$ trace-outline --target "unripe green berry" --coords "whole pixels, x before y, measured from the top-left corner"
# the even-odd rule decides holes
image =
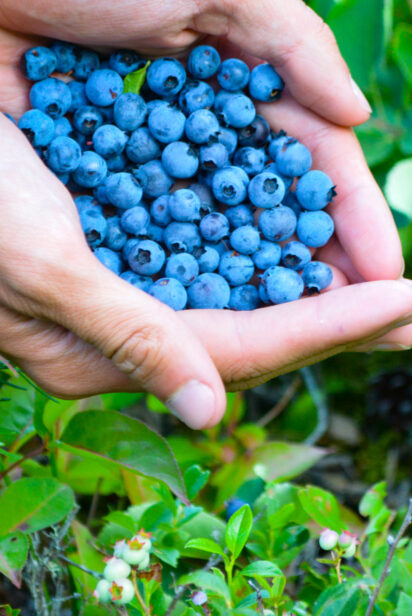
[[[339,545],[339,546],[343,548],[347,548],[351,546],[354,541],[354,538],[349,532],[345,531],[340,534],[338,541]]]
[[[111,601],[111,594],[110,592],[111,582],[105,579],[101,579],[98,583],[95,590],[94,590],[93,594],[99,601],[103,603],[107,603]]]
[[[134,588],[132,583],[129,579],[125,578],[121,578],[113,581],[113,582],[110,588],[111,597],[114,603],[118,605],[123,605],[129,603],[133,599],[134,595]]]
[[[319,544],[322,549],[327,551],[335,548],[337,544],[339,536],[337,532],[327,528],[322,531],[319,540]]]
[[[133,566],[139,566],[139,568],[146,568],[150,558],[148,550],[144,548],[138,549],[132,549],[127,543],[123,550],[122,558],[129,564]],[[142,563],[145,566],[141,567]]]
[[[126,545],[126,541],[124,540],[120,540],[116,542],[113,553],[115,557],[119,558],[123,558],[123,552]]]
[[[113,581],[117,579],[125,578],[130,575],[131,569],[130,565],[119,558],[113,557],[108,560],[105,568],[103,574],[107,581]]]
[[[356,542],[354,539],[353,542],[347,549],[346,548],[342,555],[343,557],[348,559],[353,557],[355,555],[357,547]]]

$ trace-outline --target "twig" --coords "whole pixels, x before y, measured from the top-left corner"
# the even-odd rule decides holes
[[[368,606],[365,616],[371,616],[380,591],[386,578],[389,573],[390,565],[395,553],[397,547],[408,527],[412,522],[412,499],[411,497],[407,512],[400,528],[395,538],[392,543],[382,572],[378,584],[375,589]]]
[[[322,390],[317,382],[315,375],[312,369],[308,367],[305,367],[300,370],[309,393],[317,409],[317,425],[313,431],[304,441],[306,444],[313,445],[320,439],[327,430],[328,424],[329,413],[324,392]]]
[[[143,611],[146,616],[150,616],[150,610],[143,599],[139,590],[137,582],[136,572],[133,568],[132,571],[132,580],[136,596],[139,603],[142,608]]]
[[[103,479],[103,477],[98,477],[94,494],[93,495],[91,504],[90,509],[88,513],[86,524],[87,528],[90,528],[91,523],[94,519],[98,504],[100,493],[100,489]]]
[[[81,570],[86,573],[91,575],[99,579],[103,578],[102,574],[92,570],[88,568],[73,561],[62,554],[59,554],[58,557],[61,560]]]
[[[34,451],[30,452],[29,452],[23,456],[17,461],[12,464],[6,469],[0,473],[0,479],[2,479],[11,472],[14,468],[18,467],[21,463],[28,459],[34,458],[35,457],[41,454],[45,451],[45,444],[43,444],[42,447]]]
[[[260,614],[264,615],[264,605],[261,590],[253,581],[253,580],[248,579],[248,583],[256,592],[258,608]]]
[[[287,406],[294,396],[301,383],[301,379],[300,376],[296,376],[286,389],[282,397],[266,414],[261,417],[257,423],[258,426],[263,427],[274,419],[284,411]]]

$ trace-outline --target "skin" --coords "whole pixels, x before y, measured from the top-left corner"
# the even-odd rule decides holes
[[[329,263],[334,271],[333,289],[316,297],[246,313],[188,310],[178,314],[112,274],[95,259],[85,242],[73,200],[68,192],[39,159],[23,135],[4,116],[0,116],[0,209],[0,350],[24,370],[45,389],[61,397],[76,397],[111,391],[150,391],[166,402],[189,381],[199,381],[213,390],[209,415],[196,424],[196,404],[187,405],[179,414],[191,426],[204,427],[218,423],[225,409],[225,388],[242,389],[346,350],[369,350],[378,344],[411,346],[412,298],[411,282],[399,280],[403,270],[401,247],[390,211],[366,164],[358,142],[349,127],[363,122],[370,116],[365,102],[355,94],[348,70],[326,25],[299,0],[289,0],[287,15],[281,0],[181,1],[138,2],[127,0],[72,0],[71,4],[42,0],[20,1],[3,0],[0,9],[0,109],[17,117],[28,108],[28,83],[20,74],[19,63],[22,53],[33,45],[47,43],[43,37],[60,38],[89,45],[133,48],[150,55],[183,54],[188,47],[200,40],[218,45],[222,57],[241,56],[252,66],[263,59],[274,64],[288,85],[280,103],[259,106],[275,131],[282,128],[299,138],[313,152],[314,166],[327,172],[338,185],[338,196],[329,208],[336,222],[336,237],[315,256]]]

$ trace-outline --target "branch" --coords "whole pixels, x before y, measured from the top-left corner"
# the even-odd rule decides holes
[[[296,376],[289,385],[286,389],[283,395],[277,403],[264,415],[257,421],[257,426],[263,427],[274,419],[284,411],[287,406],[294,396],[301,383],[301,379],[300,376]]]
[[[100,579],[104,578],[102,574],[92,570],[88,568],[73,561],[62,554],[59,554],[58,557],[61,560],[83,571],[84,572],[93,576],[96,578]]]
[[[387,576],[390,570],[390,565],[398,545],[408,527],[412,522],[412,497],[409,502],[409,506],[402,524],[395,538],[392,543],[382,572],[377,585],[369,603],[365,616],[371,616],[380,591]]]
[[[327,430],[329,413],[324,392],[322,390],[317,382],[315,375],[312,369],[308,367],[305,367],[300,370],[309,393],[317,409],[317,424],[314,430],[304,441],[306,444],[315,445]]]

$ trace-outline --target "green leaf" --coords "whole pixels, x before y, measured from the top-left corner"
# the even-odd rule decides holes
[[[92,459],[98,458],[101,462],[118,465],[131,471],[163,481],[183,502],[187,503],[186,491],[183,479],[174,457],[166,441],[160,436],[139,421],[115,411],[85,411],[74,416],[64,431],[58,445],[67,450]]]
[[[0,537],[14,531],[19,530],[25,533],[29,533],[43,529],[60,521],[71,511],[75,504],[73,491],[67,486],[52,478],[23,478],[12,484],[4,490],[0,497]]]
[[[245,505],[237,510],[230,518],[227,524],[225,537],[226,545],[232,554],[234,559],[238,557],[246,543],[249,537],[251,531],[253,520],[252,512],[249,505]]]
[[[0,611],[1,616],[18,616],[22,613],[20,609],[14,609],[9,605],[0,605],[0,610],[4,610],[2,611],[4,612]]]
[[[275,480],[282,481],[295,477],[302,473],[315,464],[328,452],[325,449],[292,443],[278,442],[272,442],[263,444],[257,447],[252,458],[253,462],[253,469],[256,475],[266,481],[271,481]]]
[[[327,527],[338,532],[346,527],[341,518],[338,503],[336,499],[331,493],[314,486],[309,486],[299,491],[299,497],[302,507],[310,517],[322,527]]]
[[[384,189],[385,194],[391,207],[395,210],[405,214],[410,221],[412,218],[412,158],[407,158],[395,164],[387,175],[386,183]]]
[[[221,576],[213,573],[200,570],[192,572],[187,575],[181,577],[178,581],[178,585],[183,585],[192,584],[211,594],[220,596],[224,598],[227,605],[230,605],[231,601],[230,592],[226,583]]]
[[[105,566],[103,555],[92,546],[93,538],[90,532],[86,527],[76,520],[72,523],[72,528],[75,544],[77,551],[68,555],[70,559],[79,564],[84,566],[89,569],[98,573],[102,572]],[[87,591],[91,593],[95,588],[98,580],[93,576],[85,572],[74,566],[70,566],[70,570],[79,591]]]
[[[28,539],[22,532],[17,532],[0,539],[0,572],[6,576],[16,587],[21,588],[21,571],[26,561],[28,552]]]
[[[316,12],[324,19],[326,19],[331,9],[334,5],[335,4],[335,0],[311,0],[310,3],[311,8]]]
[[[412,86],[412,26],[410,25],[401,23],[396,28],[393,41],[393,53],[399,67],[408,83]]]
[[[126,93],[132,92],[133,93],[139,94],[140,90],[144,83],[146,77],[146,73],[151,61],[148,61],[145,66],[138,70],[133,72],[126,75],[124,79],[124,88],[123,92]]]
[[[342,0],[332,8],[328,15],[327,22],[332,29],[336,37],[343,56],[349,65],[352,75],[361,88],[368,89],[372,82],[375,66],[382,54],[384,46],[385,18],[387,11],[387,6],[390,0]]]
[[[294,515],[296,509],[294,503],[289,503],[284,505],[276,511],[267,516],[267,520],[269,525],[271,529],[281,528],[285,526],[293,519]]]
[[[210,475],[210,470],[204,470],[198,465],[193,465],[185,471],[184,476],[184,480],[186,488],[187,493],[189,500],[193,500],[198,493],[206,484]]]
[[[316,602],[313,612],[313,616],[364,616],[368,603],[369,598],[366,589],[360,587],[357,582],[353,583],[347,582],[340,585],[327,588],[320,596]]]
[[[392,124],[380,118],[371,118],[368,122],[356,129],[356,133],[358,137],[369,166],[373,166],[383,162],[391,156],[395,148],[396,140],[402,136],[403,132],[398,129]]]
[[[373,486],[365,493],[360,502],[359,507],[359,511],[361,515],[366,517],[378,514],[386,496],[387,491],[386,488],[386,481],[381,481],[383,482],[378,483]]]
[[[241,570],[240,574],[249,577],[261,576],[264,577],[272,577],[283,576],[281,569],[275,564],[269,561],[260,560],[251,563]]]
[[[199,549],[206,552],[223,556],[224,552],[220,545],[214,541],[210,539],[204,538],[199,538],[197,539],[192,539],[188,541],[185,545],[185,549],[193,548],[194,549]]]
[[[401,592],[395,613],[395,616],[410,616],[412,613],[412,598],[405,593]]]

